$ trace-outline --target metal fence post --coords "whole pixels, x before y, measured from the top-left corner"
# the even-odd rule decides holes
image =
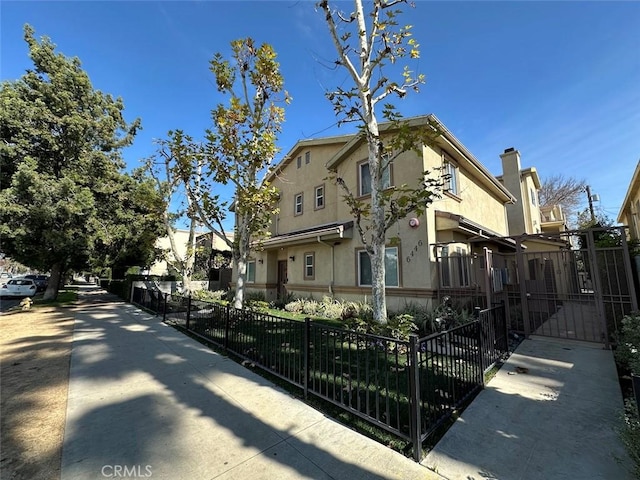
[[[186,322],[186,329],[188,332],[189,328],[190,319],[191,309],[191,294],[190,296],[189,294],[187,303]]]
[[[167,303],[167,299],[169,294],[165,292],[163,295],[164,299],[163,308],[163,322],[167,321],[166,320]]]
[[[640,375],[637,375],[633,373],[631,374],[633,390],[636,403],[636,408],[637,406],[639,413],[640,411]]]
[[[229,343],[230,320],[230,308],[231,308],[229,304],[227,304],[226,307],[225,321],[224,342],[224,346],[225,350],[228,349]]]
[[[525,337],[529,337],[531,333],[530,317],[529,316],[528,294],[526,286],[526,281],[527,277],[524,262],[524,256],[522,246],[522,237],[516,237],[516,264],[518,275],[519,288],[523,323]]]
[[[418,352],[418,338],[415,334],[411,334],[409,340],[409,353],[408,358],[410,393],[409,403],[410,413],[410,434],[413,445],[413,457],[416,462],[420,462],[422,454],[421,427],[421,415],[419,379],[419,374],[418,367],[419,363]]]
[[[303,349],[302,349],[304,357],[304,375],[303,379],[304,391],[304,395],[305,401],[308,397],[309,382],[310,380],[309,376],[310,368],[310,345],[311,337],[310,339],[311,320],[308,316],[304,319],[305,323],[304,330]]]
[[[507,309],[506,304],[504,298],[501,302],[502,314],[501,312],[502,317],[502,321],[504,325],[504,329],[505,341],[504,345],[505,349],[505,353],[509,353],[509,323],[507,320]]]
[[[483,328],[482,321],[483,320],[479,319],[475,320],[477,332],[477,336],[479,356],[480,372],[479,371],[480,380],[480,384],[483,389],[485,385],[484,380],[484,373],[486,365],[485,350],[486,346],[483,340]],[[485,316],[490,317],[490,313]]]

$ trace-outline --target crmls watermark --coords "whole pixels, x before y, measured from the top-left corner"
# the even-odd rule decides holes
[[[152,465],[104,465],[101,470],[102,476],[106,478],[147,478],[153,476]]]

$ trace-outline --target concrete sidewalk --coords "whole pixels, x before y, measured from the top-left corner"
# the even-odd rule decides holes
[[[99,291],[84,293],[76,310],[66,423],[62,459],[62,480],[85,480],[105,478],[146,478],[174,480],[226,479],[415,479],[425,480],[442,478],[423,466],[343,426],[294,398],[250,370],[212,351],[163,323],[158,319]]]
[[[421,463],[449,479],[551,480],[556,479],[622,480],[631,478],[629,460],[614,429],[621,424],[622,398],[612,353],[599,345],[575,341],[533,337],[521,344],[503,367]]]

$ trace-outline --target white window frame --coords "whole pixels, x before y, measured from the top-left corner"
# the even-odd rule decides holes
[[[294,216],[302,215],[303,213],[303,193],[296,193],[294,197]]]
[[[400,253],[398,247],[385,247],[385,267],[386,272],[385,279],[385,287],[400,287],[400,264],[399,257]],[[358,285],[362,287],[367,286],[371,286],[371,283],[367,283],[363,282],[363,258],[365,258],[369,265],[369,269],[371,269],[370,260],[369,256],[366,250],[358,250],[357,257],[357,273]],[[387,262],[387,252],[395,250],[395,268],[389,268],[389,264]],[[389,273],[395,271],[396,284],[389,284]]]
[[[324,184],[315,187],[315,210],[324,208],[325,204],[325,188]],[[320,190],[320,195],[319,193]]]
[[[315,280],[315,252],[308,252],[304,254],[304,280]],[[309,273],[310,270],[310,275]]]
[[[444,173],[445,177],[444,184],[444,190],[449,193],[455,195],[459,195],[459,167],[449,158],[445,156],[444,159]]]

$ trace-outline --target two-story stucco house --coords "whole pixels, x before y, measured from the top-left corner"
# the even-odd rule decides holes
[[[265,292],[268,301],[289,294],[319,298],[327,294],[343,299],[366,300],[370,295],[371,272],[369,260],[356,231],[342,192],[328,177],[330,171],[340,176],[358,197],[366,202],[370,192],[370,178],[367,161],[367,145],[363,136],[356,134],[299,141],[276,167],[268,180],[280,190],[280,213],[273,220],[270,238],[253,255],[248,266],[248,289]],[[389,186],[419,183],[425,170],[435,175],[445,175],[445,192],[430,205],[425,214],[419,217],[411,216],[398,222],[389,232],[386,262],[387,302],[392,311],[414,301],[423,303],[437,297],[439,285],[471,289],[481,276],[471,271],[482,267],[482,259],[486,249],[497,252],[513,252],[515,243],[508,236],[510,232],[507,207],[518,200],[509,189],[487,170],[436,117],[430,115],[408,119],[417,125],[436,121],[442,133],[433,146],[423,146],[421,155],[409,150],[395,159],[386,176]],[[474,266],[469,263],[472,258],[480,259]],[[392,237],[398,238],[399,242],[391,242]]]

